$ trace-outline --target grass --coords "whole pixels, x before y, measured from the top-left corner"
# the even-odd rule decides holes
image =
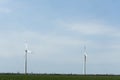
[[[120,80],[120,76],[105,75],[85,75],[87,76],[79,75],[40,75],[36,74],[38,75],[33,74],[35,75],[30,75],[16,74],[0,74],[0,80]]]

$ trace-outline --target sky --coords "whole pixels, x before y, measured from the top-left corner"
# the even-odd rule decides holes
[[[28,54],[28,72],[39,73],[66,73],[83,74],[83,65],[84,45],[87,49],[87,74],[120,74],[120,68],[119,70],[120,64],[120,37],[120,15],[120,10],[119,12],[120,4],[120,0],[0,0],[0,72],[17,72],[24,73],[24,65],[25,51],[24,53],[25,47],[25,41],[27,41],[29,50],[31,50],[33,54]]]

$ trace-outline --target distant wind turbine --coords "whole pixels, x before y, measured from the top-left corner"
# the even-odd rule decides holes
[[[86,75],[87,69],[86,70],[87,66],[87,55],[86,46],[84,46],[84,60],[83,64],[84,62],[83,69],[84,75]]]
[[[27,74],[27,57],[28,53],[32,53],[31,52],[28,48],[28,45],[26,41],[25,43],[25,74]]]

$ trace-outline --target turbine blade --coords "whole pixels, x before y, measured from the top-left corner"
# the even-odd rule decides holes
[[[84,45],[84,56],[88,57],[87,56],[86,45],[85,47]]]

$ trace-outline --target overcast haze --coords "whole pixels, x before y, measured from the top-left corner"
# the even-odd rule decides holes
[[[33,53],[28,55],[28,72],[43,73],[73,73],[82,74],[83,72],[82,67],[83,69],[83,48],[86,44],[88,54],[87,69],[87,73],[92,74],[98,74],[96,73],[105,74],[107,73],[112,74],[120,74],[120,9],[120,0],[0,0],[0,72],[24,72],[24,50],[25,48],[24,44],[25,40],[27,40],[29,48]]]

